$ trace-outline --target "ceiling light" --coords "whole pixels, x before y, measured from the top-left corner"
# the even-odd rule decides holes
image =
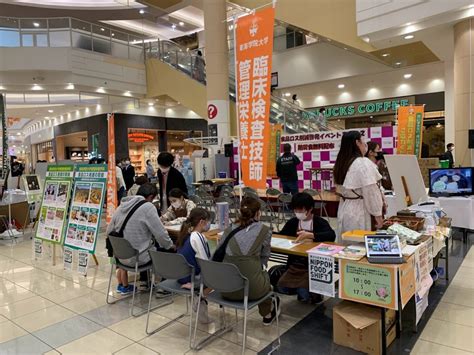
[[[179,24],[180,26],[184,26],[184,22],[180,21]]]
[[[176,24],[172,24],[171,28],[174,30],[175,28],[176,30]]]
[[[370,38],[368,37],[364,37],[363,40],[367,43],[371,42],[370,41]]]
[[[383,52],[382,57],[387,57],[391,54],[387,53],[384,53]]]
[[[412,76],[412,74],[410,73],[406,74],[404,74],[404,78],[406,79],[410,79]]]
[[[153,102],[149,102],[148,105],[149,106],[154,106],[154,103]]]
[[[48,119],[49,119],[49,116],[46,116],[43,118]]]
[[[40,25],[38,22],[33,22],[34,27],[38,28]]]
[[[402,64],[401,62],[395,62],[395,65],[398,66]]]
[[[330,38],[326,38],[327,41],[330,42],[331,42],[331,39]]]
[[[140,9],[139,12],[139,13],[143,15],[145,12],[145,10],[144,9]]]
[[[125,93],[124,91],[124,96],[131,96],[131,92],[130,91],[126,91]]]
[[[345,88],[345,85],[344,84],[340,84],[339,83],[338,88],[341,89]]]
[[[21,135],[20,131],[19,133],[18,131],[17,135]]]
[[[103,28],[101,28],[101,31],[105,31],[105,29]]]
[[[0,90],[5,90],[5,87],[1,85],[0,86]]]
[[[344,50],[348,50],[348,48],[346,47],[344,47]]]
[[[103,87],[99,87],[96,91],[96,92],[101,93],[105,93],[105,91]]]
[[[35,91],[39,90],[43,90],[43,88],[37,84],[33,84],[32,90],[36,90]]]
[[[113,33],[110,35],[113,37],[116,35]]]
[[[405,40],[409,40],[414,38],[414,35],[410,34],[405,36],[404,37]]]
[[[50,109],[51,110],[48,110],[49,113],[53,113],[54,111]]]
[[[283,95],[287,97],[291,96],[291,93],[290,92],[287,92]]]
[[[70,83],[66,86],[67,91],[68,90],[74,90],[75,88],[74,84]]]

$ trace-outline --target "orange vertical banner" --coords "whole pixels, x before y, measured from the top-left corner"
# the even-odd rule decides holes
[[[254,188],[266,188],[268,151],[269,151],[270,126],[269,122],[271,86],[271,73],[273,44],[274,8],[270,7],[265,9],[237,19],[235,26],[235,41],[234,45],[236,58],[236,86],[240,144],[239,153],[243,183],[247,186]]]
[[[399,106],[397,116],[398,116],[397,149],[397,154],[404,154],[415,155],[420,157],[421,155],[422,131],[424,115],[424,105],[417,106],[412,105],[408,106]]]
[[[106,220],[107,224],[110,222],[117,206],[117,188],[116,169],[115,144],[114,113],[109,114],[107,119],[108,123],[108,163],[107,186],[107,207]]]

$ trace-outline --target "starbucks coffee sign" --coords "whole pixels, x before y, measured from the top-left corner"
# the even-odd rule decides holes
[[[389,99],[355,103],[344,105],[325,106],[325,117],[329,119],[334,118],[359,117],[364,116],[374,115],[394,114],[399,106],[407,106],[414,103],[414,97],[407,97],[403,98]],[[319,108],[308,109],[316,113],[319,112]]]

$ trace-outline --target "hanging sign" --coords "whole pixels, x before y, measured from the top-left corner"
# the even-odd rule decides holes
[[[58,244],[62,244],[66,219],[67,210],[70,198],[74,168],[72,165],[48,165],[44,186],[41,207],[35,237],[41,239]]]
[[[398,154],[416,155],[417,157],[421,157],[421,152],[422,132],[424,113],[424,106],[417,106],[409,105],[411,106],[401,107],[398,108],[398,139],[397,150]]]
[[[117,206],[117,187],[116,170],[115,143],[114,113],[108,115],[108,143],[109,141],[108,150],[108,163],[107,186],[107,207],[106,222],[110,223],[111,220]]]
[[[270,108],[272,55],[273,47],[274,8],[270,7],[253,14],[241,17],[235,23],[236,77],[237,108],[239,125],[240,141],[239,149],[242,178],[245,185],[254,188],[266,188],[267,162],[270,131],[269,118]]]
[[[278,159],[280,154],[280,150],[281,138],[283,131],[283,124],[272,124],[271,127],[270,137],[269,152],[267,164],[267,172],[268,176],[277,176],[276,169],[276,163]]]
[[[82,249],[94,253],[99,229],[106,188],[107,176],[107,167],[105,164],[93,165],[84,164],[76,166],[75,182],[73,196],[70,209],[65,245],[75,249]]]

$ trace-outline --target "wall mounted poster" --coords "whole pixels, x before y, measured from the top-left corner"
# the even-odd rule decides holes
[[[73,165],[48,165],[44,186],[42,199],[36,233],[35,237],[47,241],[54,243],[61,244],[63,239],[67,210],[69,203],[73,174]]]
[[[94,254],[101,217],[105,195],[107,179],[107,165],[76,165],[75,183],[67,227],[66,239],[64,245],[72,248],[86,250]]]

